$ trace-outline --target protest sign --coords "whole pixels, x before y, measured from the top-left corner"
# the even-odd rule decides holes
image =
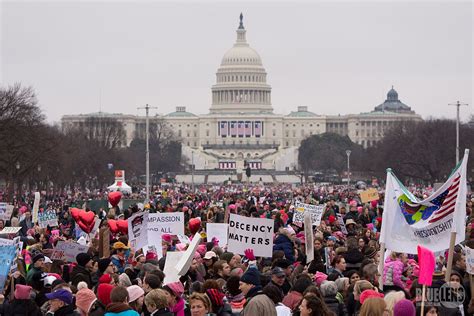
[[[109,227],[101,227],[99,231],[99,257],[102,258],[106,258],[110,257],[110,231]]]
[[[468,248],[470,247],[465,247],[466,266],[466,272],[467,272],[472,275],[473,273],[474,275],[474,249]]]
[[[307,264],[313,260],[314,260],[314,249],[313,232],[313,228],[311,220],[311,215],[309,212],[305,212],[307,213],[304,213],[304,225],[305,243],[306,257],[307,255],[306,262]]]
[[[3,293],[4,287],[13,262],[16,256],[17,247],[14,245],[1,245],[0,248],[0,293]]]
[[[178,272],[177,267],[178,262],[180,261],[184,254],[184,252],[167,252],[165,264],[163,272],[165,274],[164,283],[162,284],[168,284],[170,283],[179,281],[180,276],[179,276]]]
[[[32,214],[32,219],[33,223],[37,223],[38,219],[39,206],[40,202],[40,194],[39,192],[35,192],[34,205],[33,203]]]
[[[150,244],[141,248],[143,249],[145,256],[147,252],[152,252],[156,254],[159,260],[160,259],[163,257],[163,254],[162,237],[160,234],[152,239],[148,239],[150,243],[152,242],[153,244]]]
[[[58,226],[57,216],[55,210],[48,209],[38,214],[38,225],[42,228],[47,228],[48,224],[50,227],[57,226]]]
[[[346,228],[342,214],[336,214],[338,222],[340,226],[342,233],[346,235],[348,234],[347,228]]]
[[[88,253],[89,247],[79,244],[75,242],[68,242],[59,240],[57,244],[51,258],[53,260],[63,260],[69,262],[76,263],[76,256],[80,253]]]
[[[244,251],[249,248],[253,249],[255,256],[266,257],[271,257],[273,250],[273,232],[274,224],[272,219],[256,218],[250,218],[234,214],[230,214],[228,232],[228,251],[244,255]]]
[[[1,219],[5,221],[10,220],[11,216],[13,212],[14,207],[13,205],[9,205],[6,203],[0,203],[0,219]]]
[[[14,234],[18,233],[21,229],[21,227],[4,227],[0,232],[0,234]]]
[[[157,213],[149,214],[148,219],[148,234],[153,237],[158,235],[165,234],[177,235],[178,234],[184,235],[184,213],[180,212],[172,212],[170,213]]]
[[[190,266],[194,257],[194,255],[200,243],[201,239],[200,233],[196,233],[193,238],[191,243],[188,247],[179,261],[177,265],[178,274],[181,276],[185,275],[189,269]]]
[[[308,211],[311,215],[312,219],[311,221],[313,226],[318,226],[320,225],[322,216],[324,212],[325,206],[326,205],[315,205],[303,203],[296,201],[295,204],[295,209],[293,217],[293,223],[303,223],[304,221],[304,213]]]
[[[228,224],[222,223],[207,223],[206,227],[207,239],[209,241],[213,241],[211,240],[215,237],[218,241],[220,247],[225,247],[227,244]]]
[[[131,216],[128,220],[128,233],[130,245],[135,249],[138,249],[148,245],[148,235],[147,230],[148,224],[148,220],[149,212],[140,212]]]
[[[180,242],[181,243],[186,244],[190,244],[191,242],[191,241],[188,236],[180,234],[175,235],[177,236]]]
[[[377,189],[373,188],[370,188],[366,190],[361,192],[360,194],[361,200],[362,203],[366,203],[371,201],[378,200],[379,198],[378,192]]]
[[[0,246],[7,245],[14,245],[14,240],[10,239],[0,238]]]

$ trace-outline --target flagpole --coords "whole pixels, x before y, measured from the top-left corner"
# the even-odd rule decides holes
[[[381,244],[380,242],[379,259],[378,271],[379,273],[379,288],[382,292],[383,290],[383,274],[384,264],[385,248],[385,244],[383,241]]]
[[[423,284],[422,291],[422,297],[421,310],[421,314],[419,315],[424,315],[424,310],[425,300],[426,290],[426,286],[427,285]]]
[[[449,282],[452,270],[453,256],[456,239],[456,232],[451,232],[450,237],[450,245],[448,253],[448,257],[447,268],[445,276],[445,281],[448,282]]]

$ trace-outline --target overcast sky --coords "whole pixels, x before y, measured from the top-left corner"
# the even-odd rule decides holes
[[[301,104],[319,114],[343,114],[367,112],[385,100],[388,91],[393,84],[401,100],[424,117],[455,117],[455,108],[447,105],[458,100],[471,105],[460,110],[465,121],[473,112],[473,6],[471,1],[418,2],[396,1],[354,2],[233,2],[90,2],[78,1],[50,2],[2,1],[1,5],[1,85],[17,82],[33,86],[37,92],[40,104],[50,122],[58,121],[62,115],[96,112],[100,109],[105,112],[137,114],[137,107],[147,103],[158,108],[157,113],[170,113],[178,106],[186,106],[188,111],[198,114],[208,113],[211,102],[211,90],[222,56],[235,42],[239,13],[243,12],[248,42],[261,56],[268,75],[268,82],[272,87],[272,101],[276,113],[287,114]]]

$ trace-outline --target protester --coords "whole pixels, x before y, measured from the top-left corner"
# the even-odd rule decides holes
[[[73,299],[73,294],[69,291],[65,289],[58,289],[49,294],[45,294],[49,301],[50,306],[45,316],[79,316],[79,313],[76,312],[73,303],[74,297]]]
[[[110,297],[111,303],[107,305],[106,310],[105,316],[139,316],[139,314],[135,311],[128,305],[129,299],[129,293],[126,288],[119,286],[111,290]]]
[[[165,291],[158,289],[153,289],[146,294],[144,301],[147,310],[151,316],[173,316],[174,314],[170,312],[168,308],[168,304]]]

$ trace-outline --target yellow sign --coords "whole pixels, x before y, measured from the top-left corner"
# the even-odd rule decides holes
[[[366,203],[374,200],[378,200],[379,198],[378,192],[377,189],[373,188],[371,188],[367,190],[360,193],[361,201],[362,203]]]

